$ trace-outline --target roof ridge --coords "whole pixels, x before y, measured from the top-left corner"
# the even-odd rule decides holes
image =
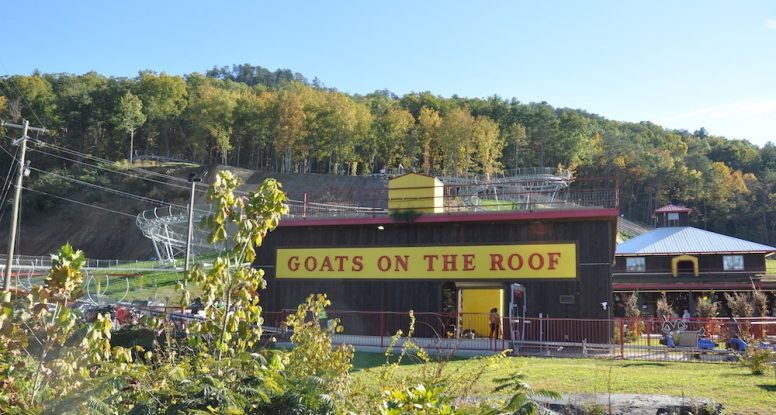
[[[639,254],[654,255],[663,254],[702,253],[761,253],[776,252],[776,248],[766,245],[723,234],[688,226],[681,227],[668,227],[658,228],[617,245],[616,254],[628,255]]]

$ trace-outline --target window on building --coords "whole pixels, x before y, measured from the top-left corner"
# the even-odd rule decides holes
[[[742,255],[730,255],[726,256],[723,256],[723,269],[727,271],[738,270],[744,270],[744,260]]]
[[[678,221],[679,219],[679,214],[674,212],[670,213],[668,213],[667,218],[670,221]]]
[[[645,272],[645,258],[641,257],[630,257],[626,259],[626,270],[629,272]]]

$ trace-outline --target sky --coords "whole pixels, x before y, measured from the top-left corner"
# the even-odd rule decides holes
[[[20,1],[4,0],[0,75],[63,72],[77,74],[94,71],[107,76],[135,77],[141,69],[180,75],[244,63],[272,69],[286,68],[344,92],[360,95],[385,88],[399,95],[425,90],[443,96],[516,98],[522,102],[546,102],[556,107],[578,108],[616,121],[651,121],[665,127],[694,131],[703,126],[711,134],[749,141],[760,146],[776,139],[776,2],[772,1],[527,1],[403,1],[208,1],[142,0]]]

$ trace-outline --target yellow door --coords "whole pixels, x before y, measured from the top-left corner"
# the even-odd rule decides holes
[[[488,315],[491,309],[497,308],[499,316],[503,316],[503,289],[487,288],[470,288],[466,289],[462,289],[459,295],[459,309],[462,314],[461,329],[461,334],[469,330],[473,330],[476,337],[488,337],[490,332]]]

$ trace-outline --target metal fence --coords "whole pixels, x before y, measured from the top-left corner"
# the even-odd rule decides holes
[[[34,256],[28,255],[14,255],[13,260],[13,268],[24,267],[25,270],[32,268],[42,271],[48,271],[51,267],[52,262],[51,255]],[[130,260],[108,259],[101,259],[87,258],[83,266],[86,268],[106,268],[122,266],[131,266],[140,263],[147,263],[147,260]],[[7,261],[7,255],[0,255],[0,269],[4,269]]]
[[[772,350],[776,359],[776,318],[662,320],[650,318],[601,320],[591,319],[533,318],[520,319],[500,318],[493,334],[488,314],[440,313],[414,313],[414,330],[412,336],[414,342],[428,349],[447,353],[456,352],[485,353],[510,349],[516,355],[674,361],[717,362],[737,361],[741,354],[740,343],[731,343],[731,339],[737,338],[748,346]],[[342,332],[334,335],[335,342],[363,348],[385,349],[390,345],[392,337],[401,329],[402,335],[397,346],[405,342],[412,320],[409,313],[387,312],[329,311],[326,319],[337,319],[343,328]],[[280,327],[290,311],[264,314],[266,325]],[[320,321],[324,328],[328,321]]]
[[[399,194],[394,196],[392,200],[397,203],[412,202],[414,209],[421,211],[430,211],[437,208],[446,213],[475,212],[520,211],[604,208],[616,208],[619,203],[616,183],[607,178],[597,178],[581,179],[568,184],[565,180],[554,181],[546,178],[506,178],[477,183],[467,182],[455,183],[445,182],[437,196],[421,197],[415,196],[414,191],[428,188],[401,188]],[[341,189],[325,189],[320,192],[288,193],[289,201],[289,215],[293,218],[300,218],[334,216],[343,217],[372,216],[372,217],[388,215],[388,189],[366,189],[343,188]],[[413,195],[406,198],[400,197],[404,193]]]

